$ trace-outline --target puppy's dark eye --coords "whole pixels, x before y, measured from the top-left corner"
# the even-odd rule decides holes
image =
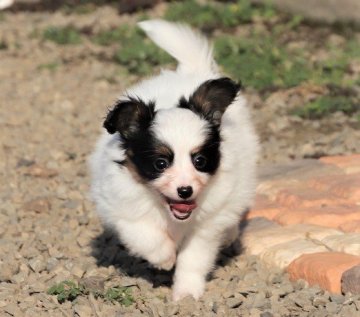
[[[197,154],[196,154],[192,157],[192,161],[195,168],[199,170],[203,169],[206,165],[207,164],[207,160],[205,156],[199,153]]]
[[[162,172],[167,168],[169,167],[169,160],[165,158],[158,158],[154,161],[154,166],[155,168],[158,172]]]

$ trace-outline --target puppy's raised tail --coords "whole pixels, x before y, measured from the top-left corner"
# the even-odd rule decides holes
[[[217,67],[213,58],[212,47],[204,36],[201,35],[186,25],[178,23],[172,23],[158,19],[139,22],[138,24],[141,29],[144,30],[151,40],[171,55],[179,62],[178,71],[186,73],[209,72],[217,72]]]

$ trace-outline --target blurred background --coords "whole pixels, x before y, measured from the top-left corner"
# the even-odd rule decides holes
[[[337,1],[321,1],[309,0],[298,2],[285,0],[265,1],[258,0],[220,1],[200,1],[98,0],[56,1],[20,0],[15,2],[2,0],[4,8],[8,2],[8,8],[0,12],[0,70],[1,90],[0,94],[2,118],[9,116],[10,121],[28,122],[31,133],[35,130],[42,133],[40,122],[48,119],[65,121],[61,128],[68,130],[58,134],[59,142],[69,142],[66,138],[82,131],[85,135],[96,133],[105,110],[125,87],[157,71],[161,67],[174,67],[174,60],[153,45],[136,26],[136,21],[156,17],[185,22],[202,31],[213,40],[217,60],[226,74],[243,83],[254,113],[254,117],[263,145],[262,161],[275,161],[299,158],[315,158],[326,155],[360,152],[359,132],[360,36],[359,26],[360,16],[360,4],[357,0]],[[88,149],[93,140],[86,136],[84,152]],[[77,142],[75,138],[70,138],[70,142]]]

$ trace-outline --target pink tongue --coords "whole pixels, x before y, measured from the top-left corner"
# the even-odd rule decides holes
[[[195,203],[191,204],[175,203],[174,204],[170,204],[171,208],[175,209],[180,212],[183,213],[188,213],[195,209],[196,208],[196,204]]]

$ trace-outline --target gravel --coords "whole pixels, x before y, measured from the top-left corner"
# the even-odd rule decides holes
[[[30,36],[34,32],[50,25],[62,25],[71,23],[77,26],[90,26],[97,30],[131,20],[128,16],[119,17],[115,9],[104,6],[87,15],[66,15],[60,12],[8,12],[0,22],[0,39],[5,39],[9,49],[0,50],[0,124],[1,128],[0,141],[0,268],[0,316],[7,316],[245,316],[360,316],[360,296],[331,295],[315,287],[309,288],[304,281],[290,282],[286,274],[263,265],[258,258],[244,255],[234,256],[228,249],[221,254],[218,266],[213,273],[204,296],[197,303],[189,297],[176,304],[170,300],[171,274],[153,269],[144,261],[129,256],[112,233],[103,229],[88,198],[89,182],[86,161],[99,133],[104,112],[128,82],[128,78],[121,78],[114,83],[105,80],[120,71],[117,65],[98,58],[99,54],[109,54],[106,49],[87,42],[82,46],[57,46]],[[295,157],[313,156],[320,152],[330,154],[360,152],[359,131],[343,114],[313,122],[287,116],[283,106],[297,93],[295,88],[292,92],[273,93],[263,103],[255,93],[248,92],[255,119],[264,147],[262,161],[285,161]],[[48,287],[65,280],[75,281],[92,292],[79,296],[76,300],[59,303],[56,296],[47,294]],[[92,295],[118,285],[131,287],[135,301],[129,308]],[[39,65],[61,61],[61,66],[55,71],[40,69]]]

